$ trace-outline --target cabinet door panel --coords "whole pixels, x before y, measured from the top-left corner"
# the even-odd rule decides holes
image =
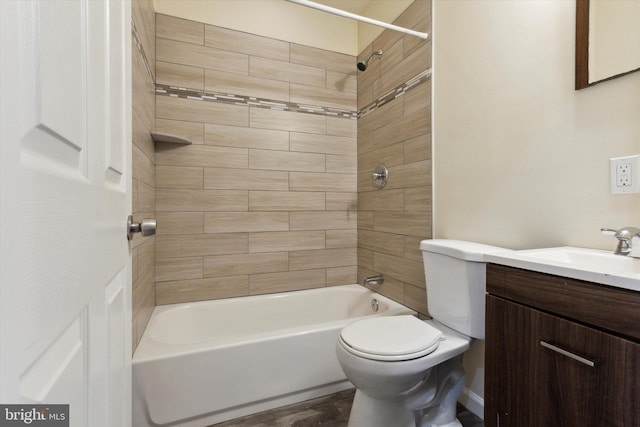
[[[542,425],[561,426],[616,425],[598,421],[603,412],[594,410],[599,404],[599,389],[607,386],[599,381],[608,369],[608,364],[601,352],[606,341],[603,333],[585,328],[578,325],[531,310],[522,308],[530,313],[537,328],[537,334],[532,338],[533,356],[536,360],[536,368],[538,375],[535,375],[533,384],[537,391],[536,398],[532,403],[535,417]],[[593,368],[568,355],[594,361]],[[541,345],[543,341],[567,353],[563,354]]]
[[[640,346],[633,342],[537,311],[523,308],[531,312],[537,326],[539,340],[550,343],[569,352],[594,362],[594,367],[589,366],[584,363],[540,345],[537,348],[537,370],[545,375],[536,376],[538,389],[536,407],[539,411],[540,425],[564,427],[573,426],[600,426],[623,427],[640,426],[640,409],[635,401],[640,391],[639,365],[640,357]]]
[[[640,426],[640,406],[636,403],[640,390],[640,345],[630,341],[536,310],[489,295],[487,302],[487,411],[485,419],[487,426],[540,427],[569,427],[602,426],[619,427]],[[593,367],[583,363],[590,360],[594,362]],[[576,360],[572,354],[585,360]],[[549,343],[551,348],[540,343]]]
[[[485,380],[484,421],[486,426],[499,426],[498,417],[502,413],[504,405],[505,388],[504,383],[506,376],[502,369],[506,353],[504,350],[506,347],[503,330],[504,322],[504,301],[488,294],[486,298],[485,345]]]
[[[528,427],[541,427],[531,415],[532,409],[531,404],[535,399],[536,389],[534,384],[535,378],[536,360],[532,355],[534,349],[535,324],[527,311],[519,310],[520,306],[490,295],[487,296],[486,353],[485,357],[486,363],[485,420],[486,427],[503,427],[507,426]]]

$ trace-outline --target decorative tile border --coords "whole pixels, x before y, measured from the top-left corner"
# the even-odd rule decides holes
[[[156,84],[156,95],[163,95],[202,101],[215,102],[245,106],[250,106],[275,110],[305,113],[320,115],[333,116],[338,118],[357,119],[357,112],[329,107],[309,105],[268,99],[249,96],[199,91],[191,89],[166,85]]]
[[[329,107],[295,103],[241,95],[208,92],[168,85],[156,84],[156,95],[176,97],[201,101],[214,102],[284,111],[321,115],[354,120],[364,116],[391,101],[403,95],[410,90],[431,79],[432,69],[427,69],[396,88],[386,93],[370,104],[362,108],[359,112]]]
[[[138,51],[142,58],[143,63],[152,81],[155,83],[155,79],[147,57],[140,37],[134,22],[133,17],[131,20],[131,28],[133,40],[134,40]]]
[[[375,110],[403,95],[412,89],[430,80],[432,75],[432,69],[430,68],[420,73],[399,86],[389,91],[368,105],[362,108],[358,113],[357,117],[360,118],[365,116]]]

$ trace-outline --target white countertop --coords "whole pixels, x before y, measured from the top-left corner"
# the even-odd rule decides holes
[[[486,262],[576,279],[640,292],[640,258],[635,258],[619,255],[615,255],[611,252],[591,249],[572,247],[559,247],[539,249],[496,252],[484,255]]]

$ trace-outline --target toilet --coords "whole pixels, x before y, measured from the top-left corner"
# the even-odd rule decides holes
[[[456,417],[456,402],[465,385],[465,374],[462,365],[462,355],[469,347],[472,339],[484,339],[485,311],[485,267],[484,254],[505,251],[503,248],[465,241],[435,239],[421,241],[426,281],[428,310],[433,319],[424,321],[409,315],[371,318],[353,322],[342,329],[336,347],[337,358],[346,376],[356,387],[348,427],[463,427]]]

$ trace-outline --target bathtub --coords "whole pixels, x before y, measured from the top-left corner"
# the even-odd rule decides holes
[[[309,290],[161,306],[155,308],[133,358],[133,427],[160,426],[202,427],[250,414],[340,391],[352,387],[343,374],[335,355],[335,345],[341,328],[350,322],[366,317],[411,314],[416,312],[357,284]]]

